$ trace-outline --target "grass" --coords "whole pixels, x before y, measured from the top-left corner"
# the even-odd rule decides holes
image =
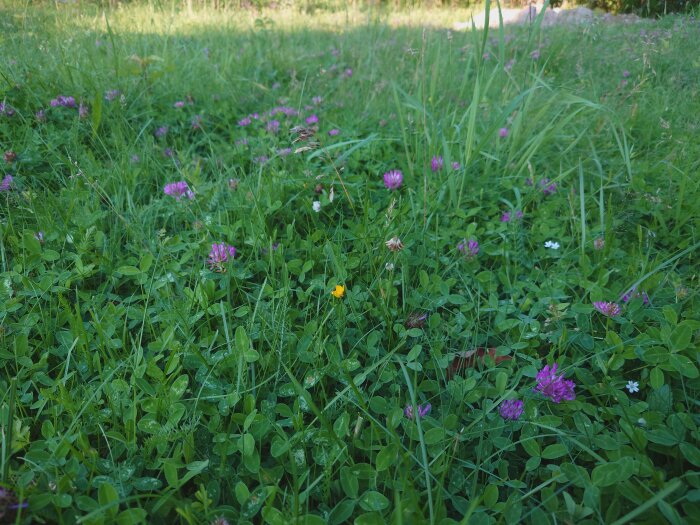
[[[699,24],[688,16],[631,25],[465,32],[448,31],[467,11],[350,9],[305,16],[289,11],[179,11],[170,6],[123,6],[106,12],[59,4],[51,7],[9,7],[2,20],[0,140],[5,156],[0,197],[0,521],[11,523],[315,523],[690,523],[700,520],[698,424],[698,204]],[[557,404],[535,389],[539,370],[556,363],[575,391]],[[208,264],[213,242],[236,247],[235,258]],[[389,191],[381,175],[396,168],[404,173],[401,188]],[[504,401],[524,401],[517,421],[500,416]],[[165,185],[184,180],[194,197],[165,195]],[[622,311],[609,318],[593,308],[596,301],[616,302]],[[391,252],[384,243],[396,236],[404,248]],[[443,157],[442,167],[433,172],[432,158]]]

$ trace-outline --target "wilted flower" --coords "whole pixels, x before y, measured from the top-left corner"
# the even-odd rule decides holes
[[[321,205],[320,201],[313,201],[312,206],[312,208],[314,212],[319,213],[321,209]]]
[[[420,312],[414,312],[410,314],[405,323],[407,328],[422,328],[427,320],[428,314]]]
[[[638,382],[632,381],[631,380],[627,383],[625,388],[630,392],[628,393],[634,393],[639,392],[639,386]]]
[[[333,291],[331,291],[331,296],[332,294],[335,298],[340,299],[345,295],[345,290],[346,290],[344,285],[336,285]]]
[[[315,96],[312,98],[312,102],[316,105],[318,105],[322,103],[323,99],[321,96]]]
[[[547,365],[536,376],[537,385],[534,390],[541,393],[555,403],[559,403],[563,400],[575,400],[575,395],[574,390],[575,386],[574,382],[570,380],[565,380],[563,374],[557,376],[557,369],[558,365],[555,362],[551,367]]]
[[[418,418],[422,418],[426,416],[430,412],[431,408],[431,403],[427,403],[424,405],[417,405]],[[414,416],[413,405],[407,404],[404,410],[404,414],[407,419],[413,420]]]
[[[195,115],[191,120],[191,128],[195,130],[200,129],[201,129],[203,121],[203,117],[200,115]]]
[[[557,250],[560,248],[560,244],[558,242],[552,241],[547,241],[544,243],[544,247],[547,248],[555,250]]]
[[[186,181],[180,181],[172,183],[166,184],[164,188],[164,194],[172,196],[178,201],[184,196],[190,199],[194,199],[194,193],[190,190]]]
[[[16,160],[17,156],[15,152],[10,150],[4,153],[4,159],[7,164],[12,163]]]
[[[431,171],[436,172],[442,169],[444,164],[443,159],[441,156],[434,156],[431,160]]]
[[[78,112],[80,120],[81,119],[86,119],[89,114],[89,107],[81,102],[79,106]]]
[[[394,237],[389,240],[385,242],[385,244],[390,251],[394,252],[402,250],[404,247],[404,245],[401,240],[397,237]]]
[[[539,59],[541,55],[539,48],[530,53],[530,58],[531,56],[532,60],[539,60]]]
[[[385,265],[385,270],[390,272],[394,270],[395,268],[395,267],[394,263],[388,262]]]
[[[45,110],[41,109],[35,113],[35,117],[37,121],[41,122],[45,122],[46,120],[46,115]]]
[[[391,170],[383,174],[385,188],[391,190],[395,190],[399,188],[402,184],[403,180],[403,175],[401,171],[397,170]]]
[[[14,520],[14,511],[20,508],[27,508],[29,503],[25,502],[19,503],[17,496],[13,491],[0,486],[0,519],[5,518],[9,521],[2,521],[8,523]],[[8,510],[12,512],[7,513]]]
[[[255,163],[263,165],[267,163],[269,160],[268,156],[262,155],[261,156],[255,157],[254,160]]]
[[[234,191],[237,189],[240,182],[240,179],[234,178],[230,178],[228,181],[228,186],[230,190]]]
[[[9,174],[4,177],[0,183],[0,192],[4,192],[9,191],[13,183],[13,177]]]
[[[594,239],[593,243],[594,249],[599,251],[604,249],[605,245],[605,241],[603,237],[599,237],[595,239]]]
[[[499,414],[506,420],[517,420],[522,415],[523,411],[523,406],[524,404],[522,400],[512,399],[514,400],[507,400],[502,403],[499,410]]]
[[[41,231],[39,231],[34,234],[34,238],[41,244],[43,245],[45,241],[44,237],[44,233]]]
[[[615,304],[617,303],[599,301],[593,303],[594,308],[599,312],[604,315],[609,317],[613,317],[619,315],[621,311],[619,305]]]
[[[505,127],[499,129],[499,137],[502,138],[506,138],[509,134],[509,129]]]
[[[283,148],[277,150],[277,155],[281,157],[285,157],[290,154],[291,154],[292,150],[291,148]]]
[[[221,272],[225,271],[224,264],[229,261],[235,258],[236,254],[236,248],[224,243],[218,244],[214,243],[209,254],[208,261],[210,268],[214,271]]]
[[[223,517],[219,517],[212,521],[210,525],[229,525],[229,522]]]
[[[479,254],[480,248],[479,243],[474,239],[470,239],[468,242],[465,238],[458,244],[457,248],[463,255],[469,258],[472,258]]]

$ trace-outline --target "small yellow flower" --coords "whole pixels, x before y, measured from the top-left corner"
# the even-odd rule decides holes
[[[334,290],[330,293],[336,298],[341,299],[345,294],[345,286],[341,285],[336,285]]]

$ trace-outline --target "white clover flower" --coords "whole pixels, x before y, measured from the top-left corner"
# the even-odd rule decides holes
[[[639,392],[639,386],[638,382],[633,381],[629,380],[625,388],[630,392],[628,393],[634,393]]]
[[[401,240],[397,237],[394,237],[389,240],[385,242],[385,244],[390,251],[395,252],[402,250],[404,247],[404,245]]]
[[[395,268],[394,264],[390,262],[389,262],[385,264],[385,269],[390,272],[394,270]]]
[[[319,213],[321,209],[321,205],[320,201],[313,201],[312,206],[312,208],[314,212]]]
[[[552,241],[547,241],[543,244],[545,248],[549,248],[554,250],[558,250],[560,248],[560,244],[558,242]]]

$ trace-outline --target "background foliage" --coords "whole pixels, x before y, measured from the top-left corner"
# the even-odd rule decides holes
[[[312,19],[294,13],[214,12],[131,6],[105,12],[58,4],[54,9],[16,9],[3,16],[0,137],[5,157],[1,175],[14,177],[0,196],[0,467],[4,520],[22,523],[211,523],[221,516],[233,523],[655,523],[700,521],[697,249],[698,193],[698,21],[675,16],[658,23],[477,33],[447,31],[466,11],[320,13]],[[555,362],[576,386],[576,399],[555,405],[533,390],[538,369]],[[206,258],[214,242],[232,243],[239,253],[224,273],[210,270]],[[499,405],[514,397],[524,400],[524,415],[516,422],[499,417]],[[163,193],[164,184],[185,180],[196,196],[178,201]],[[623,314],[610,319],[593,310],[593,301],[619,301]],[[392,193],[383,186],[382,173],[402,169],[404,186]],[[319,120],[312,143],[298,140],[298,130],[313,113]],[[479,240],[480,253],[469,259],[456,248],[463,239]],[[406,405],[432,405],[424,419],[405,418]],[[75,97],[76,108],[50,105],[59,95]],[[405,249],[392,254],[383,243],[398,235]],[[277,107],[292,108],[288,117],[276,111],[279,132],[268,128]],[[620,300],[633,287],[650,299]],[[341,300],[329,294],[340,283],[348,287]],[[445,161],[442,170],[430,170],[436,155]],[[494,348],[469,361],[469,351]],[[628,381],[638,382],[639,392],[625,390]],[[523,217],[504,223],[504,212]]]

